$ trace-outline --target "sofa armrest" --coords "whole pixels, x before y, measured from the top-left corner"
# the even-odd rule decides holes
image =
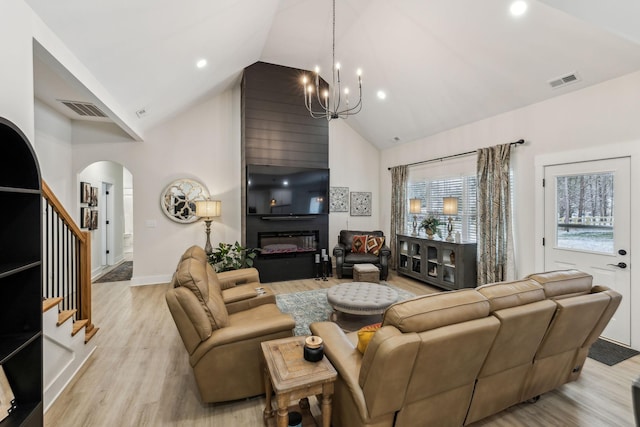
[[[324,352],[335,368],[340,378],[348,388],[360,414],[361,419],[365,420],[369,419],[367,407],[362,388],[359,385],[358,381],[362,360],[362,355],[357,349],[355,345],[336,323],[330,322],[315,322],[310,325],[310,329],[313,334],[322,338],[324,342]]]
[[[225,304],[228,304],[248,299],[258,297],[258,292],[255,287],[248,285],[241,285],[239,286],[235,286],[222,290],[222,296]]]
[[[387,258],[391,256],[391,249],[386,245],[384,245],[380,250],[380,256],[384,258],[385,257]]]
[[[258,287],[260,282],[258,269],[253,268],[242,268],[244,269],[233,270],[217,273],[217,276],[222,290],[228,289],[235,286],[254,282],[257,285],[253,287]]]
[[[345,245],[341,243],[337,243],[333,250],[333,255],[337,257],[344,257],[346,254],[347,250]]]
[[[276,303],[276,299],[272,289],[266,286],[259,286],[263,288],[263,293],[259,293],[256,291],[257,283],[250,283],[252,284],[241,285],[231,288],[222,291],[222,296],[229,314],[245,311],[260,305]]]

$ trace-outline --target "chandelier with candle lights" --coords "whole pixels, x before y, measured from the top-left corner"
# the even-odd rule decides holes
[[[333,66],[332,75],[332,83],[330,87],[321,90],[319,71],[321,70],[316,65],[315,72],[315,83],[310,82],[308,76],[304,75],[302,80],[303,84],[305,105],[312,118],[326,118],[328,121],[333,119],[342,118],[346,119],[348,116],[357,114],[362,109],[362,91],[361,70],[357,69],[358,83],[358,101],[352,106],[350,106],[348,88],[341,89],[340,70],[340,64],[335,61],[335,0],[333,0],[333,29],[332,62]],[[314,96],[314,91],[319,106],[317,110],[314,110],[313,100]]]

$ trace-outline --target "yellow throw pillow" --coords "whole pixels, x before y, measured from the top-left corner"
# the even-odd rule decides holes
[[[358,337],[358,341],[357,348],[362,354],[364,354],[368,345],[376,331],[381,327],[381,323],[377,323],[375,324],[369,325],[362,328],[357,332]]]

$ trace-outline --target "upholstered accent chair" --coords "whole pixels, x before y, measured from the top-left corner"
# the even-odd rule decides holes
[[[380,280],[386,280],[388,276],[388,265],[391,252],[384,239],[385,237],[383,232],[378,230],[372,231],[341,230],[338,238],[338,242],[333,250],[333,254],[336,260],[336,274],[339,279],[344,276],[353,277],[353,265],[367,263],[375,265],[380,271]],[[354,247],[360,250],[358,252],[354,251]]]
[[[170,311],[189,357],[201,399],[205,403],[229,401],[258,395],[265,392],[261,362],[262,358],[260,342],[292,336],[295,322],[290,315],[281,313],[275,303],[275,296],[266,286],[261,288],[257,270],[252,268],[217,274],[207,261],[207,256],[202,248],[193,245],[182,256],[165,297]]]

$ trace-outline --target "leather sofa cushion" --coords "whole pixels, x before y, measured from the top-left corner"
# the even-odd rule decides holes
[[[547,298],[567,298],[575,296],[584,295],[590,293],[592,285],[593,277],[590,275],[581,271],[573,269],[574,270],[563,270],[532,274],[527,277],[539,283],[543,286],[545,294]]]
[[[530,279],[508,282],[501,282],[489,284],[476,288],[476,290],[487,298],[490,304],[490,308],[491,312],[527,304],[545,299],[545,295],[543,287],[536,282]]]
[[[344,259],[344,263],[348,264],[365,263],[380,264],[380,257],[375,255],[371,253],[358,253],[348,252]]]
[[[173,295],[181,309],[188,319],[188,322],[181,323],[181,318],[174,316],[174,319],[179,326],[179,330],[188,353],[191,354],[200,343],[210,337],[213,331],[210,320],[205,311],[201,308],[201,304],[197,297],[187,287],[177,287]]]
[[[182,261],[186,259],[193,258],[197,259],[201,261],[207,261],[207,257],[206,253],[202,247],[195,245],[193,245],[186,250],[181,257],[180,261]]]
[[[463,290],[433,294],[415,298],[393,304],[384,312],[383,326],[391,325],[403,332],[419,332],[431,330],[444,326],[489,316],[490,305],[488,300],[481,294],[474,289],[465,289]]]
[[[194,258],[187,258],[181,261],[174,276],[175,285],[187,288],[197,297],[200,304],[210,321],[212,330],[222,328],[228,325],[228,314],[222,296],[220,288],[210,287],[208,279],[207,270],[208,263]]]

